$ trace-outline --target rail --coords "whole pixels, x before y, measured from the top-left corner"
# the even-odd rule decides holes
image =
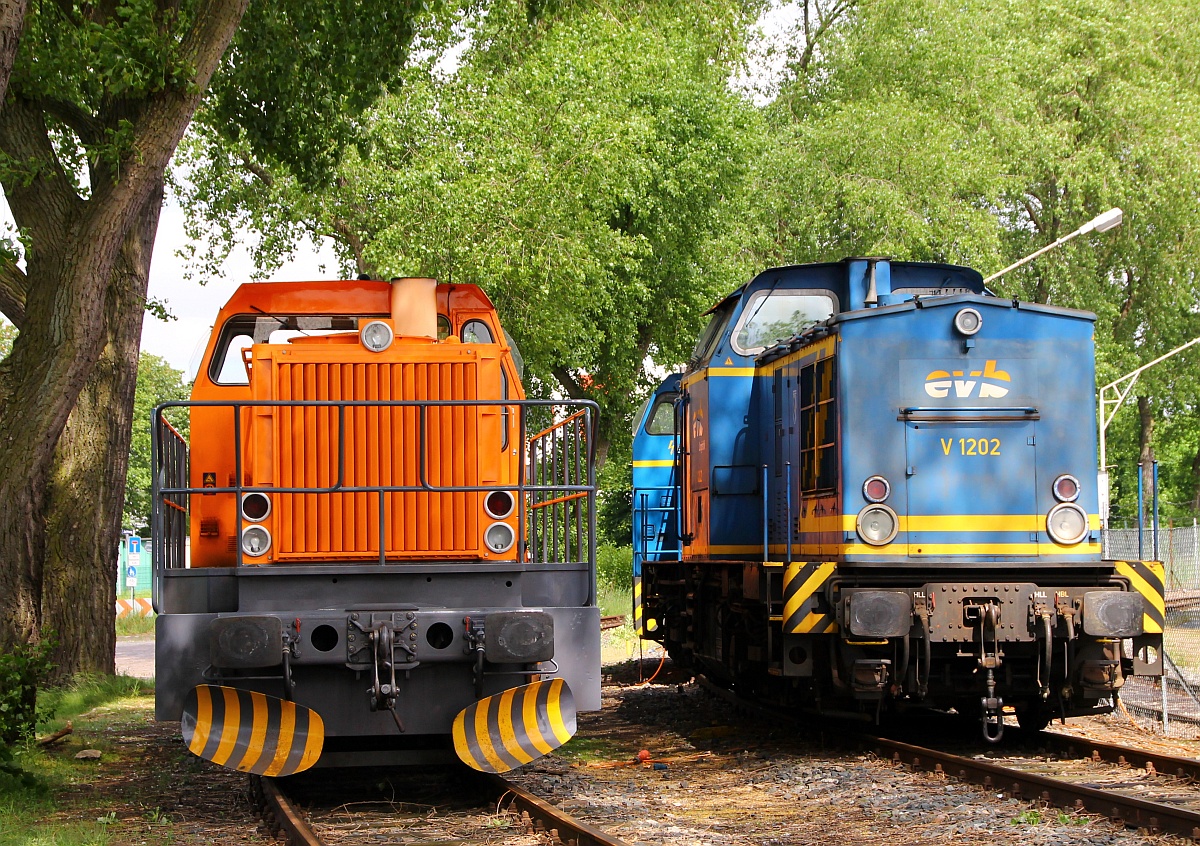
[[[507,810],[515,819],[519,828],[531,834],[540,834],[548,842],[562,846],[627,846],[626,842],[573,818],[564,811],[537,797],[501,776],[491,774],[483,776],[496,798],[493,806]],[[324,846],[324,843],[274,779],[251,775],[251,792],[271,827],[280,831],[290,846]]]
[[[915,771],[926,771],[981,785],[1019,799],[1044,803],[1075,811],[1087,810],[1123,824],[1200,839],[1200,812],[1184,805],[1147,799],[991,761],[975,753],[968,757],[867,732],[862,725],[829,714],[830,726],[836,726],[838,740]],[[1145,769],[1150,774],[1195,781],[1200,775],[1200,760],[1186,759],[1048,731],[1030,732],[1013,728],[1006,741],[1035,737],[1039,747],[1059,749],[1068,760],[1084,757],[1092,761]],[[702,676],[696,679],[707,691],[761,717],[795,724],[797,714],[742,698]],[[1039,769],[1044,770],[1045,760],[1039,752]]]

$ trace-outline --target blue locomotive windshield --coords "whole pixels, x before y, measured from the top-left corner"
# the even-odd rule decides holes
[[[743,355],[756,355],[768,347],[832,316],[836,310],[833,295],[825,292],[786,290],[764,290],[751,295],[733,334],[733,348]]]

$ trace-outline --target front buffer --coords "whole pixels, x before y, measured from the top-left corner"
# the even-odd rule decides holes
[[[283,776],[312,767],[432,762],[448,758],[451,744],[464,763],[483,771],[504,772],[560,747],[575,733],[576,707],[599,708],[599,678],[589,667],[599,666],[599,610],[586,607],[537,609],[408,609],[327,611],[292,614],[188,614],[159,616],[157,627],[157,719],[181,719],[185,742],[195,754],[235,770]]]

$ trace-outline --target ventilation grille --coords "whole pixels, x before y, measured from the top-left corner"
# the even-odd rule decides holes
[[[343,407],[340,427],[338,407],[307,408],[273,407],[258,410],[254,436],[259,455],[271,449],[274,485],[280,487],[332,488],[338,482],[340,453],[343,457],[342,487],[415,486],[421,484],[421,410],[416,407]],[[475,363],[308,363],[280,360],[275,369],[275,398],[282,400],[447,400],[476,398],[477,370]],[[275,497],[276,560],[343,555],[349,558],[378,558],[381,534],[379,494],[370,492],[318,494],[280,494]],[[396,492],[383,494],[385,556],[475,554],[480,550],[479,493]],[[470,406],[425,407],[425,479],[432,486],[473,486],[479,484],[478,438],[479,408]]]

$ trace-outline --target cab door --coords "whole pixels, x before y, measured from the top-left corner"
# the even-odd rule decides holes
[[[943,410],[906,410],[902,415],[905,421],[908,555],[923,557],[966,557],[985,559],[1038,555],[1038,521],[1036,469],[1036,414],[1026,409],[947,409]]]

